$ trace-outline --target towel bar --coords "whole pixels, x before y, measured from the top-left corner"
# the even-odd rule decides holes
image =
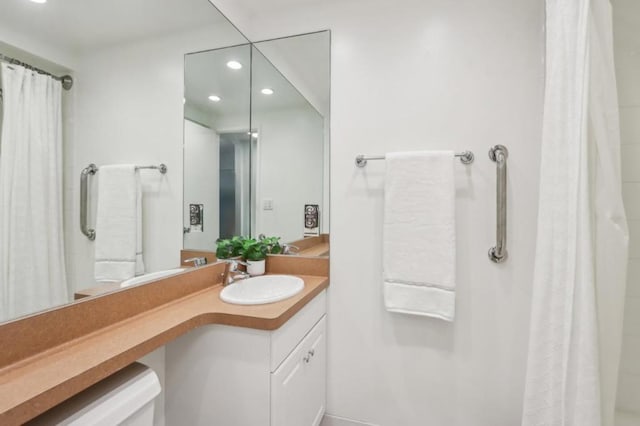
[[[367,165],[368,160],[384,160],[386,157],[383,155],[357,155],[355,159],[356,166],[362,168]],[[464,164],[469,164],[473,163],[474,159],[474,155],[472,151],[465,151],[453,154],[455,157],[460,158],[460,161]]]
[[[99,169],[93,162],[81,171],[80,180],[80,228],[82,233],[91,241],[95,240],[96,233],[94,229],[88,228],[88,175],[95,175]],[[145,169],[153,169],[158,170],[162,174],[166,174],[167,170],[167,166],[163,163],[158,165],[142,166],[136,166],[136,170]]]

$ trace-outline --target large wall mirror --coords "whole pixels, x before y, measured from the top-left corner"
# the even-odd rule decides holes
[[[237,235],[257,237],[263,235],[280,237],[282,242],[301,244],[305,238],[317,234],[326,241],[329,230],[329,187],[328,182],[330,77],[329,72],[330,36],[328,31],[194,53],[185,57],[184,189],[184,248],[189,249],[214,251],[218,239]]]
[[[137,174],[141,187],[141,217],[137,226],[145,273],[178,266],[182,243],[182,157],[185,54],[247,43],[247,39],[207,0],[114,0],[101,2],[78,0],[35,2],[24,0],[3,0],[0,4],[0,58],[1,72],[0,125],[2,129],[0,158],[0,322],[70,302],[78,291],[96,286],[96,251],[101,243],[106,254],[104,260],[122,260],[105,246],[105,233],[97,222],[99,203],[100,180],[109,165],[167,166],[167,174],[162,174],[156,169],[140,169]],[[80,231],[81,211],[80,172],[93,163],[98,171],[87,179],[86,227],[96,230],[96,239],[92,241]],[[75,82],[69,90],[62,89],[60,81],[44,79],[34,68],[56,76],[70,75]],[[121,246],[136,247],[125,235]],[[41,138],[32,138],[29,134],[46,135]],[[245,106],[240,103],[234,107],[239,111]],[[215,158],[206,160],[211,168]],[[123,190],[122,198],[132,195]],[[245,90],[241,84],[232,89]]]

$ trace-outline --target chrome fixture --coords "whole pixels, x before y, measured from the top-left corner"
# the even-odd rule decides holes
[[[286,243],[282,245],[282,254],[285,255],[297,255],[300,249],[299,247],[291,244],[286,244]]]
[[[506,247],[507,243],[506,239],[507,237],[507,165],[508,151],[506,147],[502,145],[496,145],[490,149],[489,154],[490,159],[495,162],[497,167],[496,176],[497,180],[496,189],[496,198],[497,220],[496,234],[497,244],[489,250],[489,256],[490,260],[496,263],[501,263],[507,260],[508,254]]]
[[[5,55],[0,52],[0,61],[5,62],[9,64],[13,64],[18,65],[41,74],[47,75],[60,82],[64,90],[70,90],[73,86],[73,78],[69,75],[57,76],[43,70],[14,58]]]
[[[95,229],[88,229],[88,175],[95,175],[99,169],[94,163],[90,164],[81,171],[80,182],[80,228],[82,233],[91,241],[95,240]],[[158,165],[142,166],[136,166],[135,170],[146,169],[150,169],[159,170],[161,174],[166,174],[167,170],[167,166],[163,163]]]
[[[362,168],[366,166],[369,160],[383,160],[387,157],[384,155],[356,155],[355,162],[358,167]],[[464,151],[459,153],[455,153],[454,156],[461,159],[459,160],[466,165],[473,163],[475,157],[472,151]]]
[[[303,357],[303,361],[306,363],[308,363],[312,360],[311,359],[315,354],[315,349],[312,348],[307,352],[306,356]]]
[[[251,277],[248,273],[244,271],[238,270],[238,265],[248,266],[248,264],[244,262],[238,260],[224,259],[223,261],[229,264],[229,269],[227,279],[225,285],[231,284],[237,281]]]
[[[199,267],[207,265],[207,261],[206,257],[195,257],[193,258],[187,259],[182,262],[185,263],[193,263],[194,267]]]

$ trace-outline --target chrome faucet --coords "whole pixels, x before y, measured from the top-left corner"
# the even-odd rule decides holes
[[[194,267],[196,267],[205,266],[207,263],[207,259],[204,257],[196,257],[188,259],[187,259],[182,262],[184,263],[188,263],[193,262]]]
[[[246,272],[238,270],[238,265],[248,266],[248,264],[244,262],[237,260],[226,259],[223,261],[229,264],[229,270],[226,281],[225,285],[231,284],[237,281],[248,278],[251,276]]]
[[[285,255],[293,255],[298,254],[299,250],[301,250],[297,246],[290,244],[283,244],[282,247],[282,254]]]

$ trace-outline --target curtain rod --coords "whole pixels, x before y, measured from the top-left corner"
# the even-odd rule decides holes
[[[11,57],[5,55],[0,52],[0,61],[6,62],[6,63],[18,65],[39,73],[50,76],[54,79],[61,82],[63,89],[68,90],[72,89],[73,83],[73,78],[69,75],[57,76],[50,73],[34,66]],[[2,93],[2,89],[0,87],[0,93]]]

